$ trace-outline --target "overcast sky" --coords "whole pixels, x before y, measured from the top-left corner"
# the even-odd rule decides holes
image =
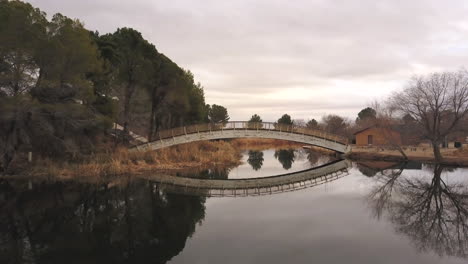
[[[132,27],[139,31],[162,52],[180,66],[192,71],[205,88],[207,103],[227,106],[231,120],[246,120],[256,112],[266,121],[272,121],[287,112],[295,119],[317,119],[326,114],[334,113],[354,119],[359,111],[373,100],[383,98],[394,90],[402,88],[412,75],[444,70],[455,70],[465,66],[468,61],[468,3],[464,0],[341,0],[299,0],[293,1],[257,0],[77,0],[28,0],[35,6],[51,15],[58,12],[73,18],[79,18],[89,30],[97,30],[101,33],[113,32],[120,27]]]

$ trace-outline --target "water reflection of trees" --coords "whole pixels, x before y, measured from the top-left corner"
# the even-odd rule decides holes
[[[204,198],[195,196],[174,195],[162,192],[155,183],[137,182],[127,184],[123,187],[111,188],[107,186],[81,185],[46,184],[32,190],[27,190],[25,186],[14,185],[4,181],[0,186],[0,249],[0,263],[164,263],[180,253],[185,246],[186,240],[194,233],[196,225],[202,221],[205,213]]]
[[[437,165],[433,167],[433,176],[431,180],[426,180],[422,177],[414,177],[402,176],[402,170],[392,170],[388,173],[382,175],[377,178],[379,182],[371,193],[369,198],[375,213],[377,217],[381,217],[386,211],[391,221],[396,225],[398,231],[409,236],[414,242],[418,249],[425,251],[431,250],[440,255],[449,255],[467,258],[468,254],[468,186],[458,183],[449,183],[441,177],[444,167]]]
[[[358,170],[364,175],[370,177],[376,176],[379,171],[380,170],[364,166],[358,163],[357,166]]]
[[[194,171],[193,169],[189,171],[181,171],[176,174],[176,176],[192,178],[203,179],[228,179],[229,174],[231,171],[235,166],[213,166],[215,167],[207,168],[202,168]]]
[[[281,163],[283,168],[287,170],[291,168],[293,163],[294,163],[295,157],[294,149],[284,149],[280,150],[276,150],[274,154],[274,157]]]
[[[324,152],[320,152],[312,148],[313,149],[306,149],[300,150],[296,152],[296,158],[302,154],[304,157],[309,163],[311,167],[316,167],[321,165],[326,164],[335,160],[337,160],[337,158],[330,153]]]
[[[320,153],[314,151],[308,150],[307,151],[307,159],[311,165],[312,166],[317,165],[317,164],[319,161],[320,157],[324,156]]]
[[[252,169],[256,171],[260,169],[263,165],[264,159],[264,155],[262,151],[254,151],[250,150],[252,151],[248,151],[248,157],[247,161],[252,168]]]

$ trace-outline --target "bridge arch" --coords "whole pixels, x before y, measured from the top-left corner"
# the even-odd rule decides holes
[[[347,153],[350,149],[346,138],[328,133],[323,131],[290,125],[285,125],[265,122],[259,123],[254,123],[242,121],[214,124],[202,124],[176,128],[159,132],[156,136],[155,140],[135,146],[132,150],[140,151],[155,150],[176,145],[205,140],[240,138],[262,138],[288,140],[316,146],[335,151],[339,153]]]

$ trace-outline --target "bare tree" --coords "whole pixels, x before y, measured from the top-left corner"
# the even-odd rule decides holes
[[[395,136],[392,132],[393,126],[394,128],[395,120],[394,116],[395,112],[391,104],[386,103],[382,104],[375,100],[372,104],[372,108],[375,112],[376,117],[372,120],[377,127],[381,128],[382,133],[386,141],[388,146],[392,148],[397,150],[401,154],[405,160],[408,160],[408,157],[404,151],[399,140]]]
[[[393,107],[404,115],[411,115],[422,128],[424,138],[430,140],[432,144],[435,159],[438,163],[443,160],[440,150],[440,145],[445,137],[450,133],[456,129],[460,122],[468,114],[468,72],[464,70],[463,71],[453,72],[433,73],[426,76],[417,76],[412,79],[409,86],[394,95],[391,99]]]
[[[350,122],[344,118],[340,116],[332,114],[328,114],[330,115],[323,116],[322,119],[322,125],[325,131],[335,134],[343,136],[349,136],[349,126]]]

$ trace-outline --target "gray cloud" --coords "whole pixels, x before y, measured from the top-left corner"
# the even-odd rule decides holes
[[[271,120],[288,111],[296,118],[310,118],[328,112],[336,112],[352,118],[371,100],[385,95],[398,88],[413,74],[439,70],[452,70],[462,67],[468,58],[468,19],[466,15],[468,7],[463,0],[450,1],[422,0],[347,1],[329,0],[300,1],[246,0],[237,1],[139,0],[133,1],[89,0],[29,0],[36,6],[51,14],[57,12],[82,20],[88,28],[98,30],[103,33],[112,32],[118,27],[129,26],[138,30],[158,48],[181,66],[193,71],[197,80],[204,85],[208,103],[225,104],[234,119],[247,119],[254,111]]]

